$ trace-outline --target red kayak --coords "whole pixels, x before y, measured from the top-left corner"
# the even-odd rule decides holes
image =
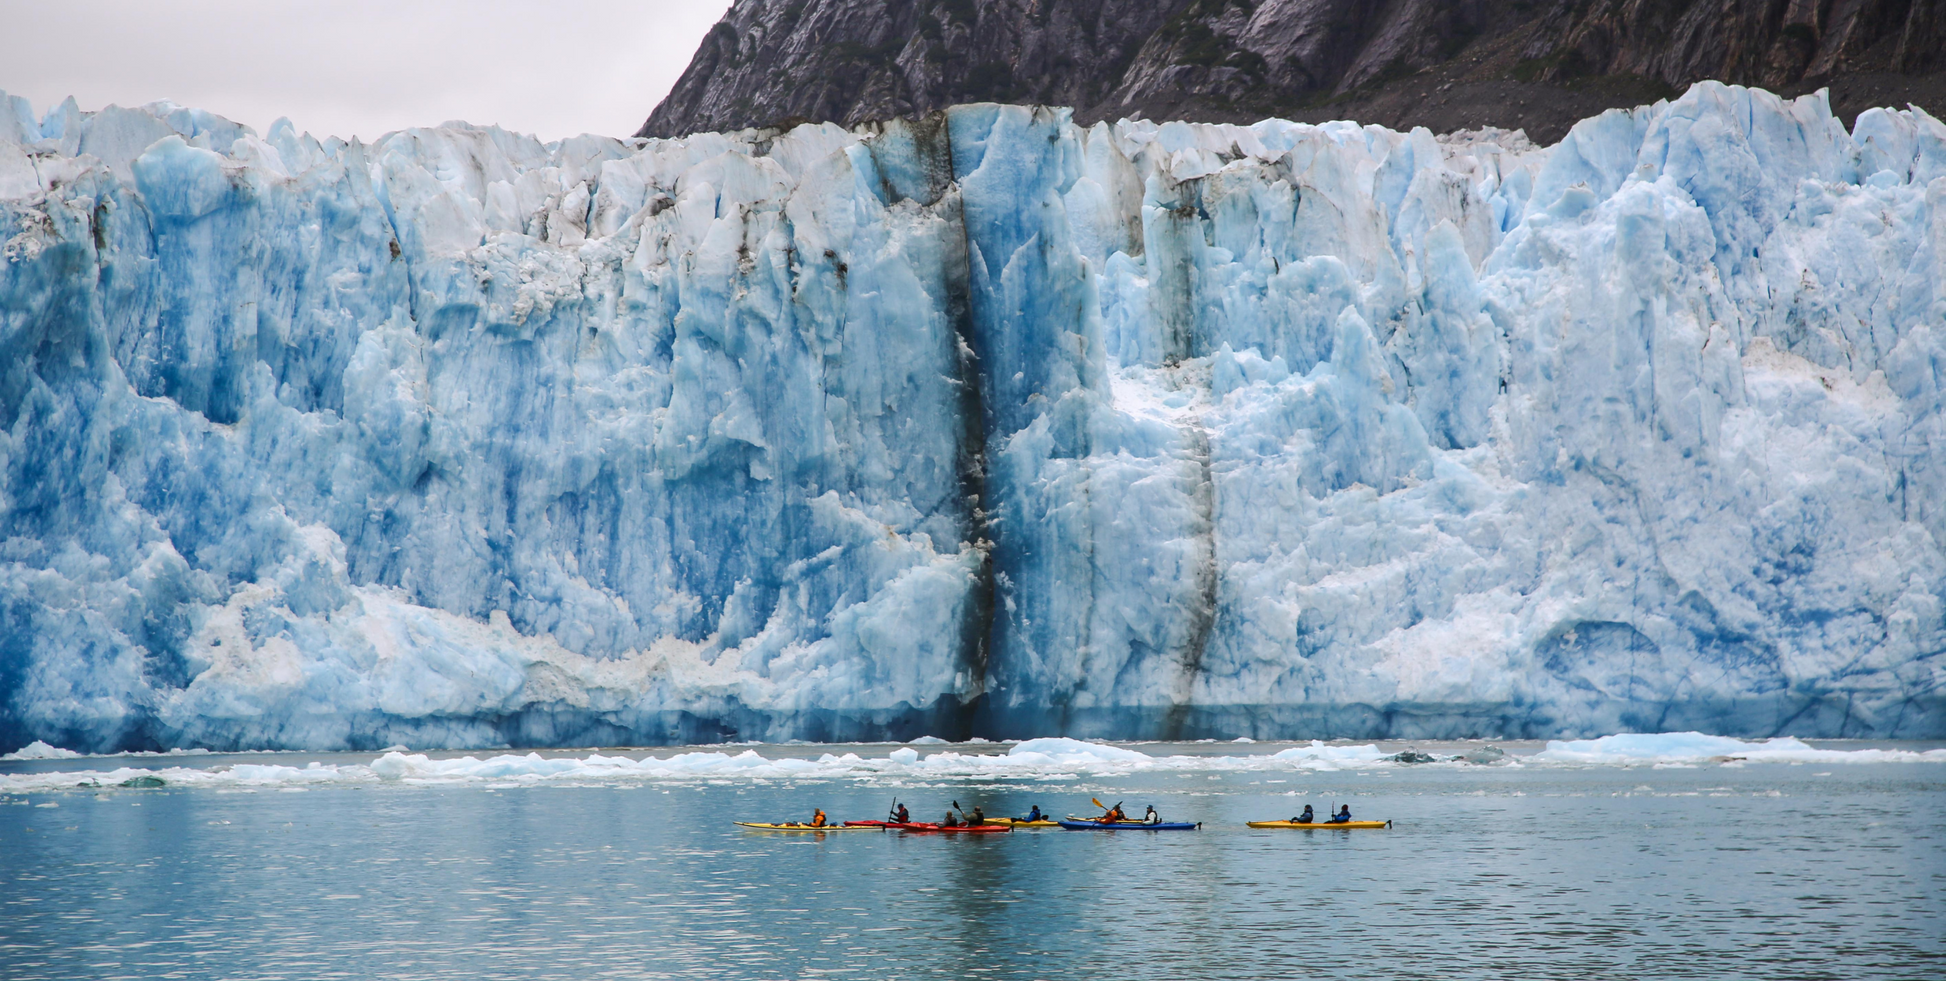
[[[882,823],[884,827],[895,830],[930,833],[999,833],[1012,831],[1011,826],[994,824],[948,826],[939,824],[914,822],[912,823]]]

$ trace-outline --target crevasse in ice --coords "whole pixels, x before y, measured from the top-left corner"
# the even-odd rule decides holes
[[[849,132],[830,125],[644,142],[584,137],[552,144],[462,123],[393,133],[369,145],[249,128],[171,104],[88,113],[0,100],[0,748],[470,746],[941,735],[1179,737],[1562,735],[1694,729],[1722,735],[1946,735],[1946,432],[1946,127],[1920,111],[1868,111],[1848,133],[1823,101],[1703,83],[1673,102],[1588,119],[1551,149],[1490,132],[1443,137],[1351,125],[1072,124],[1064,112],[984,105]]]

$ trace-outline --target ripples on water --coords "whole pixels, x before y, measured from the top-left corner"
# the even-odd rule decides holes
[[[479,787],[337,786],[298,792],[168,788],[15,795],[0,805],[0,978],[144,978],[1080,978],[1918,978],[1946,976],[1946,769],[1935,763],[1740,767],[1531,769],[1443,766],[1332,773],[1175,773],[1106,778],[865,786],[853,781],[728,781],[606,786]],[[955,798],[994,813],[1087,811],[1091,795],[1207,823],[1200,833],[1033,832],[964,839],[862,832],[809,836],[741,831],[730,820],[801,816],[820,805],[837,817],[878,817],[896,794],[928,818]],[[1398,826],[1377,832],[1252,832],[1241,823],[1341,802]]]

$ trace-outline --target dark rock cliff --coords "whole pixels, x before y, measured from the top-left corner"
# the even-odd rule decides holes
[[[646,121],[639,135],[662,136],[811,120],[852,124],[977,100],[1072,105],[1081,121],[1128,116],[1240,121],[1273,115],[1302,120],[1341,118],[1445,130],[1483,126],[1523,127],[1538,141],[1556,139],[1574,121],[1605,108],[1652,101],[1706,77],[1793,93],[1830,85],[1835,110],[1846,117],[1872,105],[1916,103],[1938,114],[1946,105],[1946,0],[865,0],[739,0],[705,39],[674,89]]]

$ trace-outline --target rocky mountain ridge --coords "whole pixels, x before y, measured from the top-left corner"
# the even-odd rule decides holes
[[[1340,0],[738,0],[700,46],[684,75],[637,135],[665,136],[812,121],[859,123],[983,100],[1073,106],[1078,122],[1133,117],[1244,121],[1273,115],[1304,122],[1340,118],[1441,131],[1488,126],[1523,129],[1543,143],[1559,137],[1574,121],[1607,108],[1653,102],[1703,78],[1761,86],[1789,95],[1830,86],[1834,110],[1845,119],[1869,106],[1915,104],[1937,113],[1946,108],[1946,2],[1926,0]]]

